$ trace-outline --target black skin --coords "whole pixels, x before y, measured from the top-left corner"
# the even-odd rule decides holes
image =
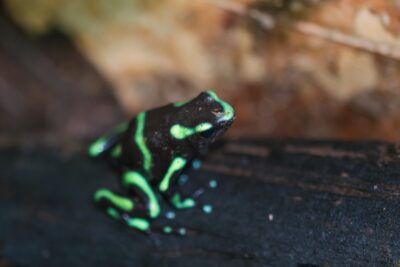
[[[129,171],[134,171],[141,174],[146,179],[153,190],[164,197],[170,204],[172,196],[178,193],[184,199],[190,196],[184,196],[177,184],[177,180],[184,169],[177,171],[171,176],[170,185],[166,191],[162,192],[158,191],[159,185],[169,168],[171,163],[175,158],[180,157],[186,160],[187,167],[199,152],[205,149],[219,137],[223,135],[232,123],[234,119],[234,113],[226,119],[224,109],[220,102],[207,92],[202,92],[197,97],[182,105],[170,104],[145,112],[145,116],[143,132],[144,141],[151,156],[151,166],[148,171],[144,167],[144,156],[135,140],[135,135],[137,131],[138,117],[134,117],[129,123],[128,128],[122,132],[115,132],[107,137],[105,148],[99,155],[105,157],[120,176]],[[135,186],[128,187],[126,188],[131,198],[135,199],[135,205],[141,208],[135,210],[134,214],[127,214],[129,218],[138,216],[143,217],[149,217],[148,207],[149,200],[145,193],[139,188]],[[177,139],[171,133],[171,127],[177,124],[190,128],[193,128],[202,123],[208,123],[212,125],[211,129],[193,134],[183,139]],[[99,205],[105,209],[112,207],[119,211],[123,215],[119,208],[107,199],[101,199]],[[112,152],[118,145],[122,151],[118,157],[112,156]]]

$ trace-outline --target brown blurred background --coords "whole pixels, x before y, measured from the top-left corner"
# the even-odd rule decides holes
[[[282,137],[398,140],[400,125],[400,0],[269,0],[257,1],[247,0],[215,1],[203,0],[35,0],[5,0],[1,9],[0,24],[0,139],[2,143],[38,144],[42,142],[80,147],[80,141],[86,141],[125,118],[141,110],[192,97],[202,90],[212,88],[223,98],[233,103],[237,110],[237,120],[229,135],[244,137]],[[264,26],[256,21],[264,18]],[[252,11],[246,14],[242,12],[244,8]]]

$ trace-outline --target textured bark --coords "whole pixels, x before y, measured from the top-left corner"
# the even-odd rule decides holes
[[[117,182],[105,166],[90,163],[84,156],[77,155],[67,158],[61,157],[57,151],[47,149],[31,151],[4,148],[0,154],[0,266],[224,266],[394,266],[399,264],[400,254],[399,196],[400,192],[400,149],[395,145],[377,142],[355,142],[284,140],[259,141],[251,140],[231,140],[211,153],[203,163],[200,170],[190,170],[188,174],[192,181],[200,184],[211,179],[218,180],[218,187],[205,193],[201,200],[214,205],[213,213],[208,215],[196,210],[178,212],[176,221],[192,230],[186,237],[157,235],[152,239],[115,223],[96,210],[91,200],[94,190],[101,186],[117,187]]]

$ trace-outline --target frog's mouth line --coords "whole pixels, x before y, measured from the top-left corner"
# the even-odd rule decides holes
[[[224,134],[227,130],[232,124],[234,120],[235,117],[234,116],[231,120],[225,121],[220,124],[220,129],[219,129],[214,132],[213,133],[211,138],[213,142]]]
[[[227,125],[230,126],[235,119],[236,117],[234,113],[233,115],[229,112],[217,112],[219,113],[215,116],[218,117],[217,123],[221,123],[222,124],[227,123],[231,123]],[[230,119],[225,119],[228,117],[230,117]]]
[[[236,119],[236,117],[234,114],[233,116],[230,120],[226,120],[221,122],[222,128],[226,129],[230,127],[235,119]]]

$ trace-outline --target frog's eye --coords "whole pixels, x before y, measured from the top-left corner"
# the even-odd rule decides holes
[[[205,99],[205,100],[207,103],[211,103],[215,100],[209,95],[207,95]]]
[[[214,131],[212,128],[211,129],[204,131],[200,133],[201,137],[205,138],[209,138],[213,135]]]

